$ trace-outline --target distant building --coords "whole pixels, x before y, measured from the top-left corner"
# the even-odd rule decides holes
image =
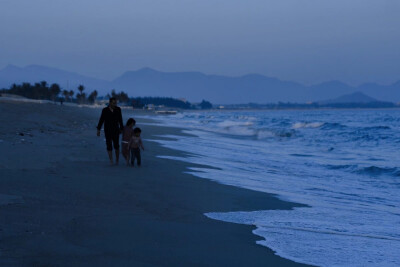
[[[154,110],[155,109],[155,105],[153,104],[146,104],[144,107],[144,109],[149,110]]]
[[[98,105],[108,105],[109,101],[108,99],[98,99],[94,101],[96,102],[95,103]]]

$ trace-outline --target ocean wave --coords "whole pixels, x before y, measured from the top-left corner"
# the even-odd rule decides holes
[[[233,135],[242,136],[254,136],[259,140],[277,137],[285,137],[285,138],[294,136],[295,132],[294,130],[278,129],[258,129],[254,128],[253,122],[249,121],[238,121],[226,120],[216,124],[216,128],[210,130],[216,132]]]
[[[374,166],[370,166],[368,167],[360,168],[355,171],[355,172],[360,174],[375,175],[381,175],[385,174],[399,177],[400,175],[400,169],[395,167],[389,168],[391,167],[382,167]]]
[[[347,166],[347,164],[339,165],[328,164],[323,166],[326,168],[332,170],[353,170],[358,167],[356,166],[358,165],[352,165],[348,164]]]
[[[358,166],[354,165],[325,165],[326,168],[334,170],[341,169],[346,169],[355,168]]]
[[[372,127],[367,127],[361,128],[364,130],[387,130],[392,128],[389,126],[370,126]]]
[[[258,140],[264,139],[276,137],[275,133],[273,131],[267,130],[259,130],[257,134],[257,139],[260,139]]]
[[[277,137],[293,137],[295,135],[295,131],[290,131],[280,130],[282,131],[276,131],[275,134]]]
[[[240,126],[249,126],[253,125],[253,122],[247,121],[236,121],[227,120],[217,123],[218,128],[219,127],[226,128]]]
[[[324,125],[324,122],[297,122],[292,125],[293,130],[294,129],[307,128],[318,128]]]
[[[257,131],[249,127],[242,125],[234,125],[221,127],[210,127],[210,125],[206,128],[202,128],[202,130],[205,130],[211,132],[223,134],[226,134],[234,136],[241,136],[250,137],[255,136],[257,135]]]
[[[256,121],[257,119],[256,117],[250,116],[240,115],[235,118],[236,119],[245,120],[252,121]]]
[[[226,134],[234,136],[254,137],[258,140],[260,140],[272,138],[289,138],[295,136],[295,131],[280,130],[260,129],[255,129],[251,127],[239,126],[230,126],[228,127],[217,128],[213,128],[209,127],[208,129],[202,129],[208,131],[222,134]]]
[[[294,129],[309,128],[321,128],[325,130],[330,129],[342,129],[346,128],[346,126],[340,123],[322,122],[297,122],[292,125],[293,130]]]
[[[382,175],[388,175],[398,177],[400,177],[400,168],[394,167],[383,167],[373,166],[375,165],[364,167],[360,167],[357,165],[325,165],[326,168],[334,170],[346,170],[351,172],[354,173],[365,175],[373,175],[377,176]]]
[[[353,141],[369,142],[374,141],[376,142],[381,141],[388,139],[391,139],[391,136],[387,135],[380,134],[376,133],[366,134],[362,134],[358,132],[353,132],[355,133],[351,133],[349,136],[354,136],[350,139]]]
[[[259,140],[270,138],[277,138],[275,137],[284,138],[289,138],[294,136],[295,135],[295,131],[291,130],[287,131],[288,130],[277,130],[261,129],[263,130],[258,130],[256,135]]]
[[[301,157],[314,157],[314,155],[304,154],[294,153],[289,155],[292,155],[290,156]]]
[[[325,124],[320,127],[325,130],[336,129],[342,129],[346,128],[346,126],[342,124],[338,123],[323,123]]]

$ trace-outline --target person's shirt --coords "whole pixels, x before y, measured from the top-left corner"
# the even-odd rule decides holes
[[[124,127],[123,126],[121,109],[119,107],[115,107],[112,112],[109,107],[105,107],[102,111],[97,128],[99,130],[101,130],[101,128],[104,122],[104,131],[106,134],[110,134],[119,133],[119,131],[122,131]]]
[[[133,136],[133,131],[132,127],[129,127],[125,126],[122,135],[122,141],[128,142],[130,141],[132,136]]]
[[[138,137],[134,135],[131,138],[131,139],[129,143],[129,147],[132,148],[136,149],[140,147],[144,148],[143,147],[143,145],[142,140],[140,136]]]

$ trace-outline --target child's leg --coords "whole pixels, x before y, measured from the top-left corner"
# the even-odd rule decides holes
[[[123,144],[122,149],[122,151],[126,151],[123,153],[126,161],[126,165],[129,165],[129,161],[131,157],[130,158],[131,153],[131,149],[130,151],[128,144]]]
[[[133,149],[130,150],[131,158],[131,165],[134,166],[135,154],[135,150]]]
[[[141,155],[140,148],[138,148],[137,152],[136,150],[137,165],[140,166],[141,166]]]

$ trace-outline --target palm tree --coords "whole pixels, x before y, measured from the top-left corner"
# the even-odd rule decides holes
[[[56,83],[55,83],[51,85],[50,88],[50,92],[52,100],[55,101],[56,97],[58,96],[61,91],[61,90],[60,86]]]
[[[41,87],[46,88],[47,88],[48,85],[46,81],[41,81],[40,84]]]
[[[75,91],[71,90],[69,92],[69,98],[72,103],[73,95],[74,97],[74,92]]]
[[[85,102],[86,98],[86,94],[84,93],[83,92],[85,88],[83,85],[79,85],[78,88],[79,94],[77,95],[77,99],[79,104],[83,104]]]
[[[64,89],[62,92],[62,93],[64,97],[66,102],[69,98],[69,91]]]
[[[78,90],[80,93],[82,95],[85,88],[83,85],[79,85],[78,88]]]
[[[88,101],[89,103],[94,104],[98,95],[98,93],[95,89],[88,97]]]
[[[112,89],[111,94],[112,97],[117,98],[118,95],[117,94],[115,89]]]
[[[128,94],[122,91],[121,91],[118,96],[118,101],[123,102],[121,103],[126,103],[129,101],[129,97]]]

